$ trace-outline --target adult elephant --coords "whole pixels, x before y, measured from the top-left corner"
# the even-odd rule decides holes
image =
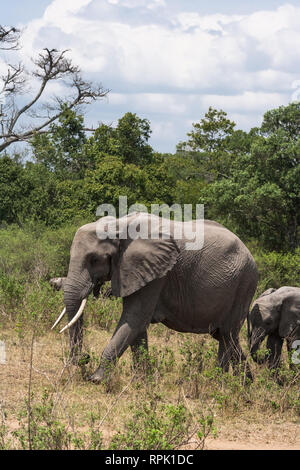
[[[64,285],[64,300],[69,322],[63,330],[70,327],[70,341],[72,358],[81,353],[82,341],[82,312],[88,296],[96,284],[111,280],[113,295],[123,298],[123,311],[115,332],[102,354],[99,367],[89,379],[97,384],[107,377],[110,368],[130,345],[136,361],[142,344],[147,349],[147,328],[150,323],[160,322],[172,329],[180,332],[201,333],[209,333],[219,341],[218,359],[223,371],[228,371],[230,360],[234,366],[244,357],[239,342],[239,332],[248,313],[251,301],[256,289],[258,276],[256,266],[252,256],[240,239],[220,224],[209,220],[192,222],[194,232],[204,223],[204,244],[197,249],[188,249],[187,243],[191,241],[190,235],[185,236],[187,223],[171,221],[167,232],[165,219],[146,213],[135,213],[117,220],[111,217],[105,217],[96,222],[85,225],[76,232],[71,248],[69,270]],[[112,224],[116,224],[116,230],[112,238],[106,238],[107,231]],[[144,237],[132,236],[132,227],[138,228]],[[156,226],[156,236],[150,236],[153,226]]]
[[[266,346],[269,352],[267,361],[269,368],[277,368],[279,364],[284,339],[286,339],[288,351],[292,352],[292,345],[295,340],[300,340],[300,288],[296,287],[285,286],[278,289],[271,288],[264,292],[254,303],[248,319],[248,335],[250,347],[250,353],[255,361],[260,362],[257,357],[257,352],[263,340],[268,337]]]

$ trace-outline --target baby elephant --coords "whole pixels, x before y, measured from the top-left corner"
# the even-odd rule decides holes
[[[256,300],[248,317],[248,336],[251,356],[257,363],[257,352],[260,345],[266,336],[268,336],[266,348],[269,350],[268,363],[269,368],[277,368],[279,364],[283,342],[286,338],[288,351],[291,352],[294,341],[300,339],[300,288],[284,286],[278,289],[271,288],[266,291]]]

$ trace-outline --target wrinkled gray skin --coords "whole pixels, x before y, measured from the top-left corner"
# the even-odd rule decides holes
[[[224,372],[228,371],[230,360],[235,368],[240,361],[245,359],[239,343],[239,332],[248,313],[251,301],[256,289],[258,276],[256,266],[251,254],[239,238],[218,223],[205,220],[204,246],[196,251],[186,250],[185,244],[186,240],[173,237],[175,227],[183,222],[171,222],[170,230],[165,239],[122,239],[121,233],[127,233],[129,223],[141,226],[154,218],[161,224],[162,219],[152,215],[143,213],[136,213],[117,221],[118,233],[114,239],[100,240],[96,233],[97,222],[85,225],[78,230],[72,243],[68,276],[64,283],[64,299],[69,321],[74,317],[83,299],[87,297],[96,285],[111,280],[113,295],[123,298],[123,311],[115,332],[102,354],[99,367],[89,379],[97,384],[107,377],[110,368],[129,346],[132,348],[134,364],[138,361],[140,346],[147,347],[147,329],[150,323],[161,323],[176,331],[194,333],[209,333],[219,341],[218,361]],[[82,316],[70,329],[71,356],[76,359],[80,354],[82,347]],[[111,216],[100,219],[104,227],[111,222]],[[160,228],[160,236],[164,232]]]
[[[250,352],[254,360],[258,361],[257,356],[257,352],[263,340],[268,337],[266,346],[269,350],[268,361],[269,368],[277,368],[279,364],[284,339],[286,339],[288,351],[291,351],[293,342],[300,338],[300,288],[285,286],[278,289],[271,288],[264,292],[254,303],[248,319],[248,332]]]

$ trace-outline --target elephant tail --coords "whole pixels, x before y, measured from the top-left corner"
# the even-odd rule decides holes
[[[250,311],[248,311],[247,316],[247,330],[248,344],[250,344],[251,336],[250,318]]]

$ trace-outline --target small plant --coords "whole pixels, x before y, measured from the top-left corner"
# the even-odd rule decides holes
[[[4,410],[0,401],[0,413],[1,417],[0,428],[0,450],[4,450],[9,449],[11,445],[10,441],[7,437],[8,431],[8,427],[7,429],[6,422],[7,414]]]
[[[177,403],[177,405],[161,403],[161,397],[157,395],[150,399],[149,403],[145,400],[135,409],[132,418],[126,423],[124,432],[118,432],[111,441],[110,445],[110,449],[131,450],[175,450],[190,442],[191,439],[196,436],[197,442],[196,448],[203,448],[206,437],[212,432],[215,432],[213,415],[211,414],[196,420],[183,403]]]
[[[181,363],[182,372],[181,373],[183,382],[186,384],[187,390],[187,395],[191,398],[199,398],[200,394],[200,374],[203,368],[203,347],[204,341],[202,338],[197,341],[189,339],[186,339],[183,344],[179,351],[182,357],[182,365]]]
[[[93,302],[91,302],[89,306],[90,314],[90,323],[93,323],[99,327],[99,328],[109,332],[116,327],[117,322],[120,316],[122,307],[120,298],[107,298],[100,294],[99,298]]]
[[[59,450],[70,449],[72,438],[72,434],[66,430],[66,426],[53,417],[53,402],[46,388],[43,393],[41,402],[35,404],[29,407],[29,404],[26,400],[26,405],[28,409],[28,413],[24,412],[19,415],[19,429],[13,432],[14,437],[16,437],[20,444],[23,450]]]
[[[96,423],[97,417],[92,413],[90,416],[89,430],[83,434],[83,433],[69,430],[67,425],[61,422],[54,414],[54,404],[48,390],[44,389],[41,400],[33,404],[26,403],[27,411],[24,411],[19,414],[19,428],[12,433],[23,450],[68,450],[72,449],[83,450],[102,450],[102,434],[96,427]],[[0,426],[0,449],[2,444],[5,445],[3,432],[6,430]]]

